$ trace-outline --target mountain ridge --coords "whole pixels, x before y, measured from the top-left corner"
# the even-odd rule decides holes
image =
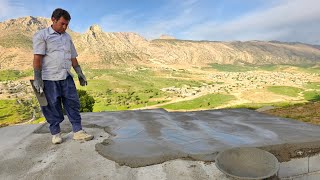
[[[91,25],[86,32],[82,33],[75,32],[69,29],[67,31],[72,37],[79,55],[78,59],[83,64],[90,68],[103,68],[122,67],[145,66],[158,68],[159,66],[163,67],[176,66],[190,66],[205,67],[213,63],[224,64],[252,64],[256,65],[273,64],[316,64],[320,62],[320,46],[301,43],[290,43],[275,41],[263,41],[255,40],[242,42],[238,41],[222,42],[224,41],[200,41],[176,39],[172,36],[164,35],[160,36],[159,39],[148,40],[139,34],[132,32],[104,32],[100,26],[96,25]],[[52,20],[45,18],[28,16],[20,18],[7,20],[0,23],[0,69],[30,69],[32,66],[32,35],[37,31],[50,25]]]

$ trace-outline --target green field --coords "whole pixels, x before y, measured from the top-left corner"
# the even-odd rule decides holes
[[[29,120],[34,116],[35,120],[41,117],[40,107],[38,105],[37,101],[33,98],[28,100],[18,99],[0,99],[0,126],[14,124],[23,122],[27,120]]]
[[[182,75],[179,73],[173,73],[170,71],[160,71],[161,75],[157,74],[157,73],[150,70],[145,70],[127,71],[119,69],[110,69],[108,70],[87,70],[85,73],[88,79],[93,79],[104,80],[109,81],[102,84],[107,86],[105,88],[116,88],[121,89],[121,88],[125,89],[138,90],[150,88],[150,87],[158,89],[171,86],[180,87],[183,85],[200,86],[203,82],[194,81],[179,79]]]
[[[232,108],[243,108],[255,110],[263,107],[269,106],[278,107],[276,108],[283,107],[288,107],[299,104],[304,104],[300,102],[296,103],[298,102],[278,102],[276,103],[249,103],[233,106],[229,107]]]
[[[218,71],[229,72],[243,72],[252,71],[256,69],[255,67],[251,66],[246,66],[226,64],[210,64],[212,68],[218,70]]]
[[[241,65],[223,64],[210,64],[211,68],[212,68],[219,71],[226,72],[243,72],[259,70],[268,71],[275,71],[281,68],[283,66],[279,65],[272,65],[274,64],[266,65]]]
[[[212,68],[219,71],[224,72],[243,72],[259,70],[268,71],[285,71],[291,68],[296,69],[297,72],[311,73],[315,73],[319,74],[320,72],[320,67],[317,67],[319,66],[313,64],[299,65],[285,65],[287,64],[275,65],[271,64],[265,65],[243,65],[223,64],[210,64],[210,67],[202,68],[205,69]]]
[[[315,65],[298,65],[296,66],[299,71],[307,73],[315,73],[320,74],[320,67]]]
[[[320,101],[320,91],[308,91],[304,92],[304,98],[309,101]]]
[[[306,84],[303,86],[308,89],[320,90],[320,82],[310,82]]]
[[[78,88],[86,91],[95,98],[96,102],[93,110],[94,112],[107,111],[123,110],[139,108],[167,102],[167,101],[163,98],[173,96],[160,90],[161,88],[170,87],[181,87],[185,85],[188,86],[197,87],[201,86],[204,82],[202,82],[191,80],[179,79],[185,72],[182,70],[177,73],[173,73],[170,71],[165,71],[155,72],[148,70],[125,71],[118,69],[111,69],[107,70],[88,70],[84,72],[87,76],[89,85],[85,87],[77,86]],[[160,75],[156,73],[162,73]],[[75,79],[76,83],[77,79]]]
[[[30,71],[26,71],[10,70],[0,70],[0,81],[16,80],[23,77],[30,76],[32,72],[32,71],[28,70]]]
[[[262,65],[257,68],[265,71],[274,71],[278,69],[279,65]]]
[[[16,100],[0,100],[0,127],[3,125],[7,125],[19,123],[20,122],[22,118],[20,114],[19,114],[17,110],[18,106],[17,105]]]
[[[162,106],[161,107],[166,109],[175,110],[184,110],[201,109],[205,109],[216,108],[214,107],[220,106],[230,101],[235,99],[235,97],[231,95],[217,94],[207,94],[209,95],[202,96],[198,98],[191,100],[174,103]]]
[[[267,89],[272,92],[276,94],[289,96],[293,97],[297,97],[299,93],[303,91],[303,89],[294,87],[286,86],[269,86]]]

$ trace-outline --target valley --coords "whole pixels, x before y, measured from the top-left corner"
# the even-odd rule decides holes
[[[214,65],[203,68],[193,67],[186,69],[176,69],[172,67],[159,68],[138,67],[125,69],[83,69],[88,79],[88,86],[82,87],[78,84],[77,78],[74,79],[78,88],[87,91],[96,101],[92,112],[147,109],[163,108],[169,111],[188,111],[227,108],[245,108],[256,109],[267,106],[280,107],[287,107],[293,105],[306,103],[312,101],[319,101],[320,93],[320,70],[317,66],[305,67],[289,65],[275,65],[271,67],[259,66],[219,65],[219,67]],[[10,101],[14,104],[13,108],[21,108],[22,102],[27,102],[32,106],[25,111],[33,110],[34,114],[30,113],[28,118],[20,121],[23,122],[33,120],[40,118],[39,108],[32,92],[28,81],[33,78],[30,71],[17,73],[16,78],[11,78],[11,80],[2,80],[0,83],[0,101]],[[0,123],[11,115],[2,113]],[[13,73],[7,70],[7,73]],[[39,114],[35,117],[37,111]]]

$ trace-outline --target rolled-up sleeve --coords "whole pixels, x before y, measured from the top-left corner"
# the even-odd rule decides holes
[[[78,55],[74,45],[71,39],[71,58],[76,58]]]
[[[34,54],[38,54],[45,55],[46,51],[46,45],[43,34],[42,34],[40,30],[39,32],[35,33],[33,37],[33,52]]]

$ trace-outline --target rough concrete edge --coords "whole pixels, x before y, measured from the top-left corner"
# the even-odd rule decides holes
[[[31,134],[40,134],[36,132],[40,131],[39,130],[45,126],[46,126],[47,122],[44,123],[40,124],[42,125],[38,125],[40,126],[36,128]]]
[[[316,140],[318,141],[306,141],[291,143],[286,143],[273,145],[269,145],[257,147],[257,148],[268,151],[269,152],[274,155],[278,159],[280,163],[283,162],[287,162],[291,160],[292,159],[298,159],[306,157],[311,157],[320,154],[320,140]]]
[[[167,161],[179,159],[186,160],[198,161],[202,161],[206,163],[211,163],[215,161],[215,158],[218,153],[219,152],[215,152],[204,154],[198,154],[194,155],[185,153],[181,151],[176,150],[171,154],[162,154],[157,156],[151,157],[141,157],[137,160],[136,158],[129,157],[115,158],[115,157],[103,152],[103,148],[105,148],[105,146],[111,145],[115,142],[112,139],[108,138],[109,139],[105,139],[103,142],[95,144],[95,150],[102,156],[112,161],[113,161],[121,166],[127,166],[133,168],[135,168],[149,166],[163,163]]]
[[[307,177],[311,175],[311,176],[314,175],[318,175],[320,178],[320,171],[316,171],[312,172],[309,172],[304,174],[294,175],[295,176],[282,177],[279,179],[284,180],[293,180],[297,178],[302,178],[306,176],[307,176]]]

